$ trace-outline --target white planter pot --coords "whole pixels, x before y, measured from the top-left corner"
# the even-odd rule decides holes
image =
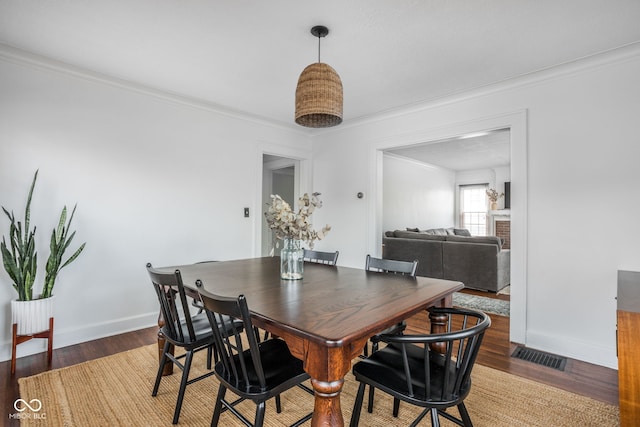
[[[53,315],[53,305],[55,300],[55,296],[43,299],[37,299],[29,301],[23,301],[11,300],[12,324],[17,324],[17,335],[30,335],[49,330],[49,320]]]

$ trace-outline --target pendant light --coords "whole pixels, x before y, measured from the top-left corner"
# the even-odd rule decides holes
[[[295,112],[295,122],[300,125],[312,128],[320,128],[336,126],[342,123],[343,109],[343,90],[342,83],[338,74],[332,67],[320,61],[320,39],[330,33],[326,26],[314,26],[311,30],[311,34],[318,38],[318,62],[307,66],[300,75],[296,89]]]

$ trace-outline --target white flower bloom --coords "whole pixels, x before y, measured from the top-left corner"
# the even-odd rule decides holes
[[[313,248],[314,240],[322,240],[331,228],[328,224],[318,232],[312,229],[310,217],[316,208],[322,207],[322,203],[318,197],[320,193],[313,193],[310,197],[306,192],[298,201],[299,207],[298,212],[294,213],[289,204],[278,195],[271,195],[271,203],[265,215],[266,220],[269,227],[274,233],[277,239],[293,238],[307,242],[310,248]]]

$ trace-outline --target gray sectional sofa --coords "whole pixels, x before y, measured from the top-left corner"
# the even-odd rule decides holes
[[[383,239],[383,258],[409,261],[418,260],[417,275],[464,282],[465,287],[496,292],[507,286],[510,282],[510,251],[502,248],[502,242],[500,238],[493,236],[471,236],[467,230],[451,228],[447,229],[433,229],[420,231],[416,229],[387,231]]]

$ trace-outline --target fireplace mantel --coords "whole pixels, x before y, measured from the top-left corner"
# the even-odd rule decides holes
[[[490,210],[488,214],[492,217],[500,217],[500,220],[510,220],[510,209],[504,209],[500,210]]]

